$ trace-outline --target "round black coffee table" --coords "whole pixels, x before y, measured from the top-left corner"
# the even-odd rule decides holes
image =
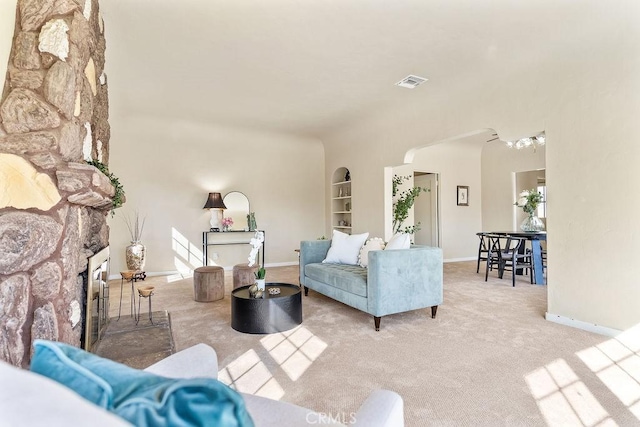
[[[249,286],[239,287],[231,292],[231,325],[233,329],[243,333],[262,334],[281,332],[294,328],[302,323],[302,307],[301,288],[296,285],[281,283],[267,283],[262,299],[251,298],[248,291]],[[281,293],[275,294],[270,294],[268,289],[279,288]]]

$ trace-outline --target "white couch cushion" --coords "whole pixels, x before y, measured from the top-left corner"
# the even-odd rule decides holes
[[[365,242],[369,235],[369,233],[351,235],[335,230],[334,229],[332,239],[331,246],[323,263],[334,263],[354,265],[358,265],[358,256],[361,248]]]
[[[410,239],[410,235],[405,233],[395,233],[385,247],[385,250],[402,249],[409,249],[411,243]]]
[[[359,256],[359,265],[366,268],[368,265],[368,252],[378,250],[383,250],[385,247],[384,241],[380,238],[371,238],[364,244],[360,251]]]

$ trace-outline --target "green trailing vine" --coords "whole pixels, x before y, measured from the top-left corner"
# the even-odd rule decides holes
[[[421,229],[420,222],[412,226],[407,226],[402,229],[401,227],[403,223],[408,217],[409,211],[414,204],[415,200],[422,191],[426,192],[430,191],[428,188],[415,186],[411,188],[398,193],[400,185],[405,181],[410,179],[410,176],[402,176],[394,175],[392,183],[392,195],[395,200],[393,204],[393,227],[394,233],[402,232],[408,234],[413,234]]]
[[[125,200],[125,192],[122,185],[117,177],[113,173],[109,172],[108,167],[100,161],[94,159],[86,162],[90,165],[95,167],[106,176],[109,178],[115,190],[114,195],[112,199],[112,207],[111,211],[112,217],[115,213],[114,210],[120,207],[124,204]]]

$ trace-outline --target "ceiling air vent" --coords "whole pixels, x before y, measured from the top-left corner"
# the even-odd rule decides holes
[[[402,87],[412,89],[423,83],[427,81],[428,79],[421,77],[420,77],[413,75],[409,75],[400,81],[396,83],[396,85]]]

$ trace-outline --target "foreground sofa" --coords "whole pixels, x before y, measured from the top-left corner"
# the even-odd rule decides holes
[[[300,247],[300,282],[304,287],[307,296],[309,288],[336,300],[374,316],[374,325],[377,332],[380,327],[380,321],[382,316],[424,308],[431,307],[431,317],[435,318],[438,305],[443,302],[443,265],[442,250],[439,248],[415,245],[408,249],[378,250],[368,252],[368,267],[321,262],[326,258],[331,244],[331,240],[317,240],[313,241],[302,241]]]
[[[132,425],[123,419],[91,403],[72,390],[50,379],[32,372],[20,369],[0,361],[0,425],[8,427],[19,426],[47,426],[47,427],[84,425],[112,427]],[[291,404],[248,394],[241,394],[248,411],[256,427],[266,426],[295,427],[309,425],[340,425],[339,420],[353,426],[392,427],[404,425],[403,402],[398,394],[385,390],[377,390],[370,395],[355,414],[328,414],[317,412]],[[218,368],[216,352],[206,344],[199,344],[174,354],[144,370],[159,376],[171,378],[217,378]]]

